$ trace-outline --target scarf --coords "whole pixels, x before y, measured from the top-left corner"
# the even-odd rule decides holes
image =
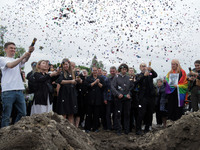
[[[186,96],[188,85],[187,76],[184,70],[182,68],[181,71],[182,75],[179,81],[178,82],[177,88],[178,98],[178,107],[183,107],[184,105],[184,101],[187,97]],[[169,72],[166,77],[166,82],[167,80],[165,90],[166,94],[171,94],[176,88],[173,86],[169,86],[169,78],[170,72]]]

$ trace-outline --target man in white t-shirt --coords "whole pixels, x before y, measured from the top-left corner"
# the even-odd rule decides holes
[[[34,47],[29,47],[29,52],[26,52],[24,55],[17,59],[14,59],[16,48],[15,43],[11,42],[9,42],[4,45],[4,48],[6,53],[6,57],[0,57],[0,67],[2,71],[1,85],[2,89],[2,103],[3,107],[2,118],[1,127],[4,127],[9,126],[10,122],[10,118],[13,106],[14,107],[15,107],[17,111],[17,116],[14,122],[16,122],[20,120],[22,116],[26,116],[26,108],[24,96],[23,94],[24,86],[21,75],[21,69],[28,60],[31,54],[34,50]]]

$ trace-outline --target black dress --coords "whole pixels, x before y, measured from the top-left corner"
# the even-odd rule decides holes
[[[184,114],[183,107],[178,107],[178,96],[177,89],[176,89],[170,94],[168,94],[168,119],[173,120],[171,121],[175,121],[181,118],[182,115]]]
[[[167,95],[168,103],[168,119],[173,120],[171,121],[175,121],[181,118],[184,113],[183,108],[184,107],[178,107],[178,94],[177,87],[172,93]],[[180,72],[179,76],[179,80],[180,80],[182,76],[182,72]]]
[[[61,85],[58,96],[57,107],[57,113],[61,115],[67,115],[76,114],[78,110],[76,109],[78,109],[77,102],[77,93],[76,88],[74,84],[61,84],[62,80],[73,80],[72,75],[68,74],[67,75],[65,79],[64,74],[65,73],[61,73],[59,79],[58,77],[57,83],[59,83]]]
[[[85,94],[84,90],[85,86],[84,88],[85,84],[84,86],[85,78],[81,73],[79,76],[82,80],[82,83],[77,83],[76,88],[78,96],[77,97],[78,107],[78,111],[76,115],[77,116],[82,116],[84,113],[84,94]]]

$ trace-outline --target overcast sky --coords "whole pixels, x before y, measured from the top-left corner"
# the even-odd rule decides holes
[[[103,61],[107,71],[111,65],[118,67],[120,63],[126,63],[130,66],[135,66],[136,71],[139,71],[139,64],[143,62],[147,63],[152,60],[152,66],[160,76],[165,76],[170,69],[170,63],[173,58],[179,59],[182,67],[188,72],[188,67],[193,66],[193,62],[197,59],[200,59],[199,47],[200,47],[200,0],[104,0],[75,0],[71,1],[57,0],[0,0],[1,5],[0,8],[0,25],[7,26],[8,31],[5,36],[5,41],[13,41],[18,45],[27,49],[34,37],[38,39],[35,50],[25,68],[26,72],[30,71],[30,62],[45,59],[49,59],[51,63],[59,63],[64,57],[68,58],[72,61],[75,61],[77,65],[82,65],[89,66],[95,54],[99,60]],[[43,50],[38,49],[43,46]]]

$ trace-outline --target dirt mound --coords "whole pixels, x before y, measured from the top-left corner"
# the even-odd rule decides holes
[[[101,149],[112,150],[200,150],[200,112],[196,112],[194,113],[190,113],[183,116],[182,118],[175,122],[168,122],[168,127],[164,129],[155,129],[151,132],[148,133],[141,136],[136,136],[135,133],[131,133],[128,135],[116,136],[116,134],[114,133],[107,133],[103,131],[101,132],[103,133],[93,134],[90,135],[96,139],[101,139],[100,143]]]
[[[76,128],[67,121],[60,116],[52,113],[39,115],[35,115],[30,117],[25,117],[21,119],[18,123],[12,126],[4,128],[0,130],[0,149],[10,150],[25,149],[30,149],[69,150],[135,150],[172,150],[176,149],[181,150],[200,150],[200,112],[196,112],[185,115],[179,120],[173,123],[165,129],[153,130],[153,132],[148,133],[142,136],[136,136],[134,132],[133,132],[128,135],[123,135],[119,136],[112,132],[107,132],[102,130],[98,133],[91,132],[87,134],[81,130]]]
[[[138,147],[142,149],[149,150],[155,150],[159,149],[166,150],[175,150],[173,149],[182,150],[200,150],[200,112],[193,112],[195,113],[190,113],[185,115],[180,119],[172,124],[173,125],[163,130],[161,130],[155,133],[151,133],[147,134],[143,137],[140,138],[136,141],[139,146]]]
[[[21,150],[38,149],[45,150],[43,149],[55,150],[57,149],[62,150],[66,149],[67,150],[79,149],[84,150],[82,149],[89,150],[98,149],[98,148],[90,136],[82,131],[76,128],[72,125],[65,119],[64,120],[62,116],[60,116],[56,114],[50,113],[49,114],[35,115],[30,117],[26,117],[22,118],[19,122],[12,126],[7,127],[0,130],[0,149],[9,150]]]

